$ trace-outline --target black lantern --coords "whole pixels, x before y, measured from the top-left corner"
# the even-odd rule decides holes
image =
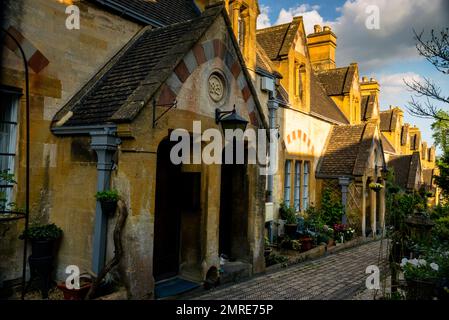
[[[215,114],[215,119],[217,124],[221,123],[223,130],[231,129],[230,130],[242,129],[240,130],[245,131],[246,127],[247,127],[248,121],[239,115],[236,110],[235,105],[232,111],[221,111],[218,109],[216,109]]]

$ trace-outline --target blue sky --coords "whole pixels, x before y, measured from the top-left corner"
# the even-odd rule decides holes
[[[405,121],[420,127],[424,140],[433,143],[430,126],[432,121],[411,116],[405,109],[406,104],[410,100],[411,94],[403,84],[403,79],[421,79],[426,76],[437,82],[445,95],[449,97],[449,75],[445,75],[439,72],[429,63],[418,55],[416,51],[412,30],[423,30],[428,32],[432,29],[440,30],[449,26],[449,1],[443,0],[343,0],[302,2],[295,0],[259,0],[261,11],[258,22],[258,27],[266,27],[291,21],[293,16],[303,16],[307,33],[311,32],[314,24],[330,25],[338,37],[337,60],[337,66],[343,66],[353,62],[358,62],[361,76],[375,77],[381,84],[381,110],[388,109],[389,105],[400,106],[405,110]],[[366,10],[368,5],[376,5],[379,10],[379,30],[368,30],[365,26],[365,22],[369,14]]]

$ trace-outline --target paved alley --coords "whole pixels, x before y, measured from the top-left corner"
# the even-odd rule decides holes
[[[368,265],[377,265],[382,271],[386,265],[387,240],[371,242],[354,248],[349,249],[315,260],[291,266],[281,270],[255,277],[247,281],[210,291],[194,298],[195,299],[231,300],[235,299],[252,300],[274,299],[279,300],[338,300],[351,299],[366,288],[365,282],[368,275],[365,271]]]

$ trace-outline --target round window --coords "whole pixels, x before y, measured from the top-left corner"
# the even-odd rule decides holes
[[[224,98],[226,89],[225,82],[221,74],[217,73],[213,73],[209,78],[208,85],[209,83],[209,94],[212,100],[216,102],[220,101]]]

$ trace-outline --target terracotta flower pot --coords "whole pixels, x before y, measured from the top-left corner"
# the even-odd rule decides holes
[[[301,241],[301,251],[304,252],[312,249],[313,247],[313,239],[309,237],[305,238],[302,238]]]
[[[85,284],[81,283],[79,289],[68,289],[65,284],[66,283],[61,283],[57,284],[58,289],[60,289],[63,293],[64,299],[67,300],[84,300],[92,285],[92,283],[90,282],[86,282]]]

